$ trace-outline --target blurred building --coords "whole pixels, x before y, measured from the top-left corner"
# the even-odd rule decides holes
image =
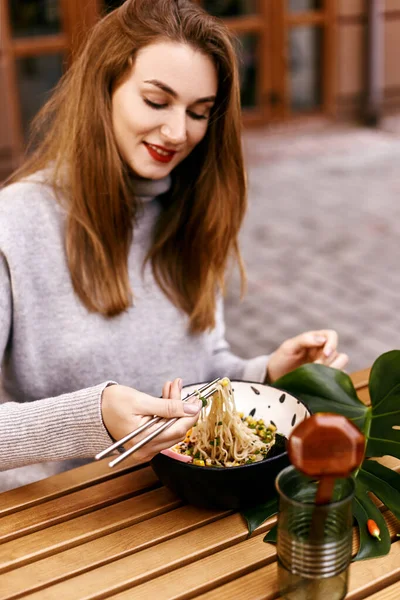
[[[240,39],[242,98],[245,123],[257,125],[322,115],[335,119],[352,118],[377,121],[382,112],[400,110],[400,0],[196,0],[209,11],[225,20]],[[72,59],[87,31],[100,15],[120,5],[121,0],[0,0],[0,179],[19,163],[26,140],[30,122]]]

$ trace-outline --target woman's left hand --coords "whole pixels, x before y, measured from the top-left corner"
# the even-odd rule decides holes
[[[343,369],[346,365],[348,361],[348,355],[337,352],[338,340],[338,336],[335,330],[319,330],[317,331],[309,331],[287,340],[271,355],[268,363],[267,376],[267,381],[273,382],[280,377],[306,363],[316,363],[323,364],[338,369]]]

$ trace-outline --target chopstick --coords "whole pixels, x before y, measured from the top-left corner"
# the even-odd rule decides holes
[[[181,417],[174,417],[176,418],[169,419],[157,429],[135,445],[127,450],[108,464],[111,468],[116,465],[139,449],[177,421]],[[123,438],[115,442],[110,446],[96,455],[94,460],[98,460],[106,456],[125,443],[135,437],[149,427],[163,419],[163,417],[155,416],[132,432],[128,434]],[[186,402],[191,398],[199,394],[201,395],[203,391],[217,383],[221,378],[217,378],[213,381],[206,384],[197,390],[187,395],[181,402]],[[208,399],[211,395],[215,393],[215,388],[212,388],[210,391],[202,395],[203,398]]]

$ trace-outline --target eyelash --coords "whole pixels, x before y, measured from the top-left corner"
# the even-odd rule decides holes
[[[155,103],[145,98],[144,97],[144,101],[147,105],[156,110],[160,110],[167,107],[167,104],[161,104]],[[207,116],[199,115],[190,111],[188,111],[189,116],[193,119],[196,120],[207,120],[208,118]]]

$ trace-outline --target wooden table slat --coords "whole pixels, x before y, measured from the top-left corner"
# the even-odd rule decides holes
[[[357,390],[357,394],[359,398],[365,405],[369,406],[370,404],[370,399],[368,390],[364,389],[360,390]]]
[[[145,514],[153,510],[153,494],[156,499],[160,493],[160,503],[165,497],[166,511],[181,504],[177,499],[174,503],[174,496],[164,488],[162,492],[160,490],[141,495],[132,499],[115,504],[102,509],[98,509],[94,515],[90,513],[79,517],[75,517],[72,521],[52,526],[45,530],[25,535],[19,542],[18,539],[0,545],[0,572],[11,565],[15,561],[15,566],[19,566],[57,551],[82,543],[99,536],[106,535],[115,529],[130,525],[137,521],[135,514]],[[389,456],[378,459],[381,463],[397,471],[400,471],[400,460]],[[156,501],[155,510],[159,510],[159,505]]]
[[[391,584],[400,578],[400,543],[396,542],[391,544],[391,551],[387,556],[363,561],[358,561],[352,564],[350,573],[349,592],[345,600],[358,600],[374,593]]]
[[[20,596],[22,592],[28,592],[48,586],[106,564],[167,540],[181,535],[201,526],[215,521],[226,516],[226,512],[219,512],[203,509],[197,509],[191,506],[185,506],[143,522],[131,526],[65,551],[53,555],[5,573],[1,577],[0,600],[4,600]]]
[[[0,519],[0,542],[4,542],[72,518],[92,511],[160,485],[159,481],[151,468],[147,468],[132,472],[115,479],[106,481],[90,487],[90,495],[85,488],[78,491],[20,511],[15,514],[5,516]]]
[[[370,368],[366,368],[352,373],[350,376],[354,386],[356,390],[359,390],[364,388],[368,389],[369,378],[371,369]]]
[[[109,534],[140,522],[144,522],[148,519],[165,513],[182,505],[182,501],[166,488],[161,488],[139,496],[123,501],[93,512],[11,541],[0,545],[0,573],[43,558]],[[203,515],[199,514],[198,519],[201,524]]]
[[[370,373],[370,369],[366,369],[356,372],[351,375],[352,380],[358,396],[361,401],[366,405],[370,405],[370,399],[368,387],[369,377]]]
[[[204,558],[182,568],[156,578],[132,589],[128,589],[120,593],[107,597],[114,600],[141,600],[147,600],[151,598],[174,600],[183,600],[205,592],[215,587],[224,584],[266,565],[270,562],[275,563],[276,554],[274,545],[263,543],[263,536],[259,535],[255,537],[222,551],[217,554]]]
[[[3,588],[8,591],[0,592],[0,600],[4,600],[18,597],[24,592],[28,592],[48,586],[108,563],[153,545],[157,554],[162,548],[158,545],[164,540],[179,536],[199,526],[199,513],[203,513],[204,525],[223,517],[225,513],[217,513],[210,511],[197,509],[191,506],[186,506],[155,518],[150,521],[141,523],[93,541],[35,562],[25,567],[15,569],[8,573],[3,574],[1,581]],[[394,539],[397,523],[395,517],[387,511],[390,530]],[[358,545],[358,539],[354,536],[353,551],[355,555]],[[79,589],[84,590],[84,585],[79,581]],[[271,519],[268,525],[269,527],[275,520]],[[184,542],[180,538],[179,545]],[[130,569],[133,562],[129,561]],[[102,568],[102,576],[105,574]]]
[[[369,597],[369,600],[399,600],[400,596],[400,581],[399,581],[387,588],[383,589]]]
[[[227,598],[237,598],[241,600],[273,600],[279,596],[277,581],[277,563],[272,563],[222,586],[213,589],[208,592],[196,596],[196,600],[219,600]],[[370,579],[365,570],[372,561],[364,561],[351,564],[349,592],[345,600],[357,600],[365,597],[365,585],[370,583]],[[373,559],[373,570],[380,572],[379,581],[374,581],[373,587],[378,588],[399,575],[399,569],[396,563],[400,558],[400,552],[396,552],[396,558],[387,569],[383,565],[386,561],[386,557],[378,559]],[[368,599],[373,600],[398,600],[400,596],[400,581],[389,588],[379,591]],[[120,594],[112,596],[112,600],[127,600]],[[180,599],[181,596],[169,596],[170,600]],[[136,588],[135,590],[135,600],[136,600]]]
[[[274,562],[249,573],[230,582],[199,595],[196,595],[196,600],[218,600],[225,599],[256,600],[274,600],[279,594],[277,579],[277,564]],[[118,598],[114,596],[114,599]]]
[[[220,552],[213,556],[202,559],[184,567],[126,591],[110,596],[114,600],[131,600],[133,593],[135,600],[145,600],[149,598],[168,598],[168,600],[184,600],[188,597],[195,597],[226,582],[236,580],[250,571],[252,572],[267,563],[271,562],[271,558],[276,559],[275,546],[262,542],[263,535],[257,537],[241,543]],[[267,598],[274,598],[277,592],[276,579],[276,563],[271,572],[275,574],[269,578],[269,586],[264,590]],[[386,556],[383,562],[388,563],[388,569],[385,573],[390,581],[400,570],[400,563],[396,565],[396,559],[388,562]],[[388,513],[388,526],[393,540],[395,535],[394,516]],[[241,595],[227,595],[219,593],[218,598],[241,598]],[[363,574],[359,580],[360,585],[364,585]],[[242,553],[236,553],[241,547]],[[248,542],[254,541],[251,547]],[[361,564],[357,562],[354,566]],[[372,561],[364,561],[368,563]]]
[[[277,597],[278,591],[276,577],[276,560],[265,567],[266,560],[265,547],[270,548],[272,544],[265,544],[259,536],[214,555],[204,559],[138,586],[107,597],[110,600],[146,600],[150,598],[161,598],[171,600],[185,600],[189,597],[203,600],[203,596],[209,600],[221,600],[221,598],[240,598],[240,600],[271,600]],[[400,578],[400,542],[392,544],[391,553],[384,557],[352,563],[349,590],[346,600],[359,600],[368,596],[368,589],[372,594]],[[255,586],[255,595],[241,595],[243,586],[239,579],[250,572],[252,577],[256,577],[259,566],[265,568],[261,574],[262,595],[259,586]],[[393,527],[388,522],[392,535],[394,535]],[[84,600],[92,600],[91,596]],[[273,547],[274,559],[276,554]]]
[[[398,472],[400,472],[400,459],[397,458],[389,455],[383,457],[371,459],[371,460],[375,460],[381,464],[389,468]]]
[[[250,551],[247,561],[243,558],[240,541],[246,544],[247,528],[241,516],[237,513],[223,519],[181,535],[178,540],[172,539],[88,572],[35,593],[23,596],[30,600],[48,600],[55,598],[66,600],[76,600],[76,590],[79,590],[80,598],[93,599],[137,585],[154,577],[166,575],[170,578],[174,576],[174,569],[178,570],[182,580],[182,571],[180,567],[184,566],[184,573],[200,562],[209,560],[223,569],[224,560],[218,558],[225,550],[234,557],[239,551],[237,563],[241,571],[243,562],[252,564],[254,556]],[[274,560],[275,548],[262,542],[263,535],[271,526],[275,520],[271,519],[258,529],[255,537],[263,546],[261,555],[263,561]],[[211,572],[207,565],[202,575],[207,579]],[[158,598],[157,593],[146,598]],[[142,596],[136,596],[137,587],[135,587],[135,599]]]
[[[71,470],[63,472],[27,485],[16,488],[1,494],[0,517],[13,513],[18,511],[64,495],[80,489],[118,477],[122,474],[148,467],[148,462],[135,467],[127,460],[112,469],[108,465],[110,457],[97,462],[93,462]]]

